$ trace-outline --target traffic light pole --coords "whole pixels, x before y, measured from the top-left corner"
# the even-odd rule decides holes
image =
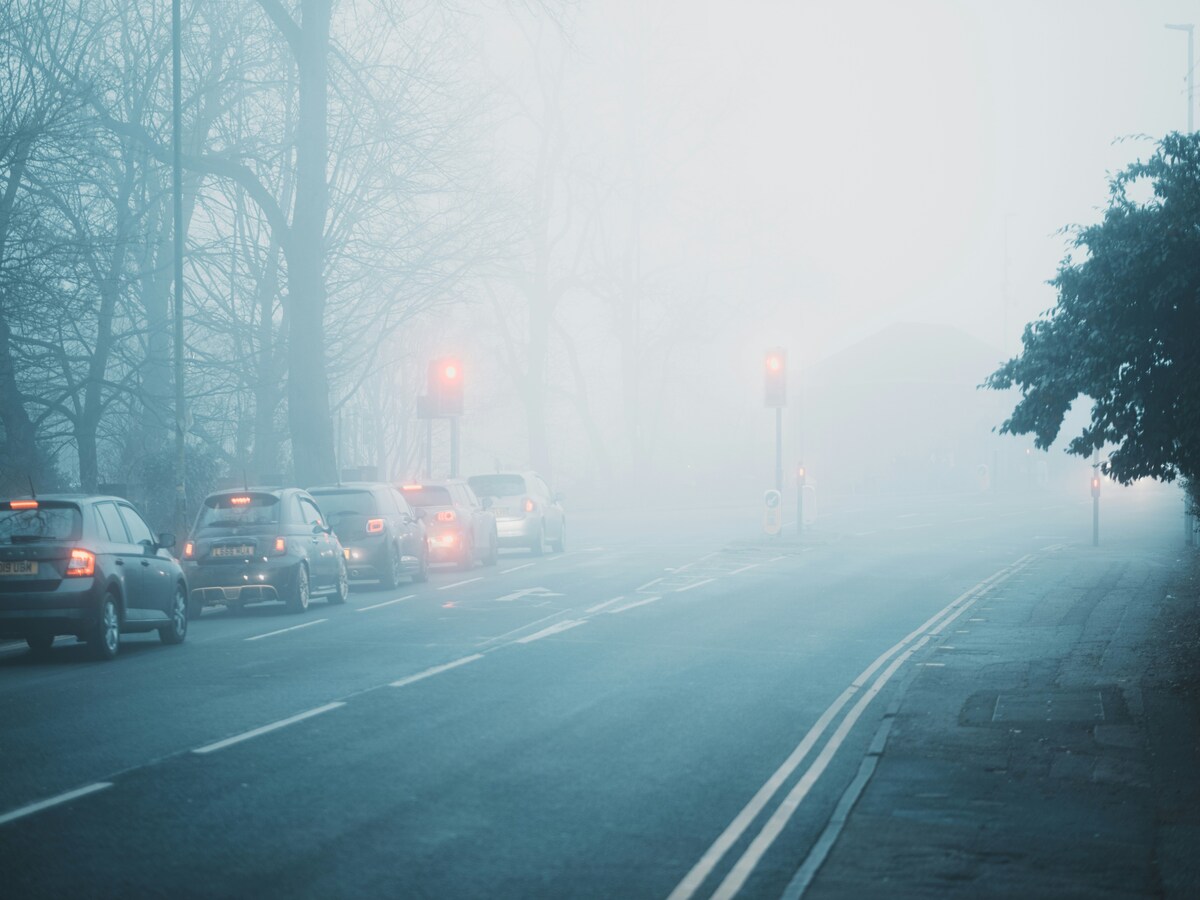
[[[457,478],[459,473],[459,418],[453,415],[450,419],[450,478]]]
[[[776,407],[776,459],[775,482],[775,489],[781,492],[783,484],[782,453],[782,407]]]

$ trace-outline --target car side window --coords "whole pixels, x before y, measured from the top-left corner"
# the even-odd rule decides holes
[[[551,493],[547,485],[540,476],[534,476],[531,480],[533,484],[534,491],[542,498],[548,501],[551,497]]]
[[[318,508],[309,500],[303,497],[299,497],[302,519],[308,526],[319,526],[322,528],[326,527],[325,522]]]
[[[473,490],[468,485],[457,485],[459,492],[463,504],[469,507],[476,508],[480,506],[478,499]]]
[[[118,508],[123,519],[127,530],[131,537],[133,543],[154,545],[156,543],[152,532],[148,525],[132,507],[121,504]]]
[[[128,533],[115,504],[111,502],[102,502],[95,506],[97,514],[111,541],[119,543],[132,543]]]
[[[389,489],[389,492],[392,496],[394,501],[402,516],[406,515],[411,518],[415,518],[415,514],[402,494],[394,489]]]

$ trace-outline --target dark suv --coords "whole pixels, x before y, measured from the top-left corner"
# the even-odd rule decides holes
[[[234,610],[249,602],[284,601],[292,613],[307,610],[311,595],[326,595],[329,603],[344,603],[348,593],[348,575],[341,545],[311,495],[297,488],[259,488],[212,493],[202,503],[190,539],[184,544],[183,563],[191,588],[190,603],[195,617],[206,604],[222,604]]]
[[[330,486],[313,487],[308,490],[327,517],[343,547],[350,578],[354,580],[377,580],[387,589],[393,588],[407,575],[415,582],[424,582],[428,576],[429,554],[425,527],[403,496],[390,484],[379,482],[353,482]]]
[[[167,532],[155,538],[146,522],[131,504],[119,497],[67,494],[0,501],[0,638],[24,638],[33,652],[47,652],[58,635],[72,635],[88,643],[95,657],[109,660],[118,654],[121,633],[158,631],[164,644],[183,643],[188,630],[187,583],[179,564],[168,551],[175,543],[175,537]]]

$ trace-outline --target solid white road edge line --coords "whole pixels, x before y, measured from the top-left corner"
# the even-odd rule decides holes
[[[798,745],[669,895],[668,900],[685,900],[693,896],[730,847],[737,841],[782,785],[793,773],[833,720],[849,700],[875,673],[889,659],[971,598],[988,588],[997,580],[1006,578],[1025,565],[1033,556],[1029,554],[966,591],[874,660],[832,703],[810,729]]]
[[[41,801],[30,804],[4,814],[0,816],[0,825],[28,816],[54,806],[103,790],[112,786],[111,782],[99,782]]]
[[[244,639],[246,641],[254,641],[308,627],[328,621],[328,619],[323,618],[310,621],[294,626],[254,636]]]
[[[472,578],[450,584],[439,586],[436,590],[446,590],[483,580],[481,576]]]
[[[740,890],[763,856],[790,820],[815,783],[823,773],[868,705],[905,661],[930,640],[926,635],[899,656],[885,669],[847,714],[817,757],[782,802],[712,896],[712,900],[731,900]]]
[[[414,598],[416,594],[410,594],[391,600],[363,607],[357,607],[356,612],[366,611],[376,609],[403,602]]]
[[[345,702],[338,701],[324,705],[290,717],[193,750],[195,754],[208,754],[313,717],[346,705]]]
[[[390,683],[391,687],[402,687],[436,675],[483,658],[483,654],[475,654],[438,666],[433,667],[411,676],[406,677]]]

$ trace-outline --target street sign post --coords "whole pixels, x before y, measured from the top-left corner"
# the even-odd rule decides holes
[[[776,536],[782,532],[782,492],[773,489],[765,492],[764,497],[763,529],[766,534]]]

